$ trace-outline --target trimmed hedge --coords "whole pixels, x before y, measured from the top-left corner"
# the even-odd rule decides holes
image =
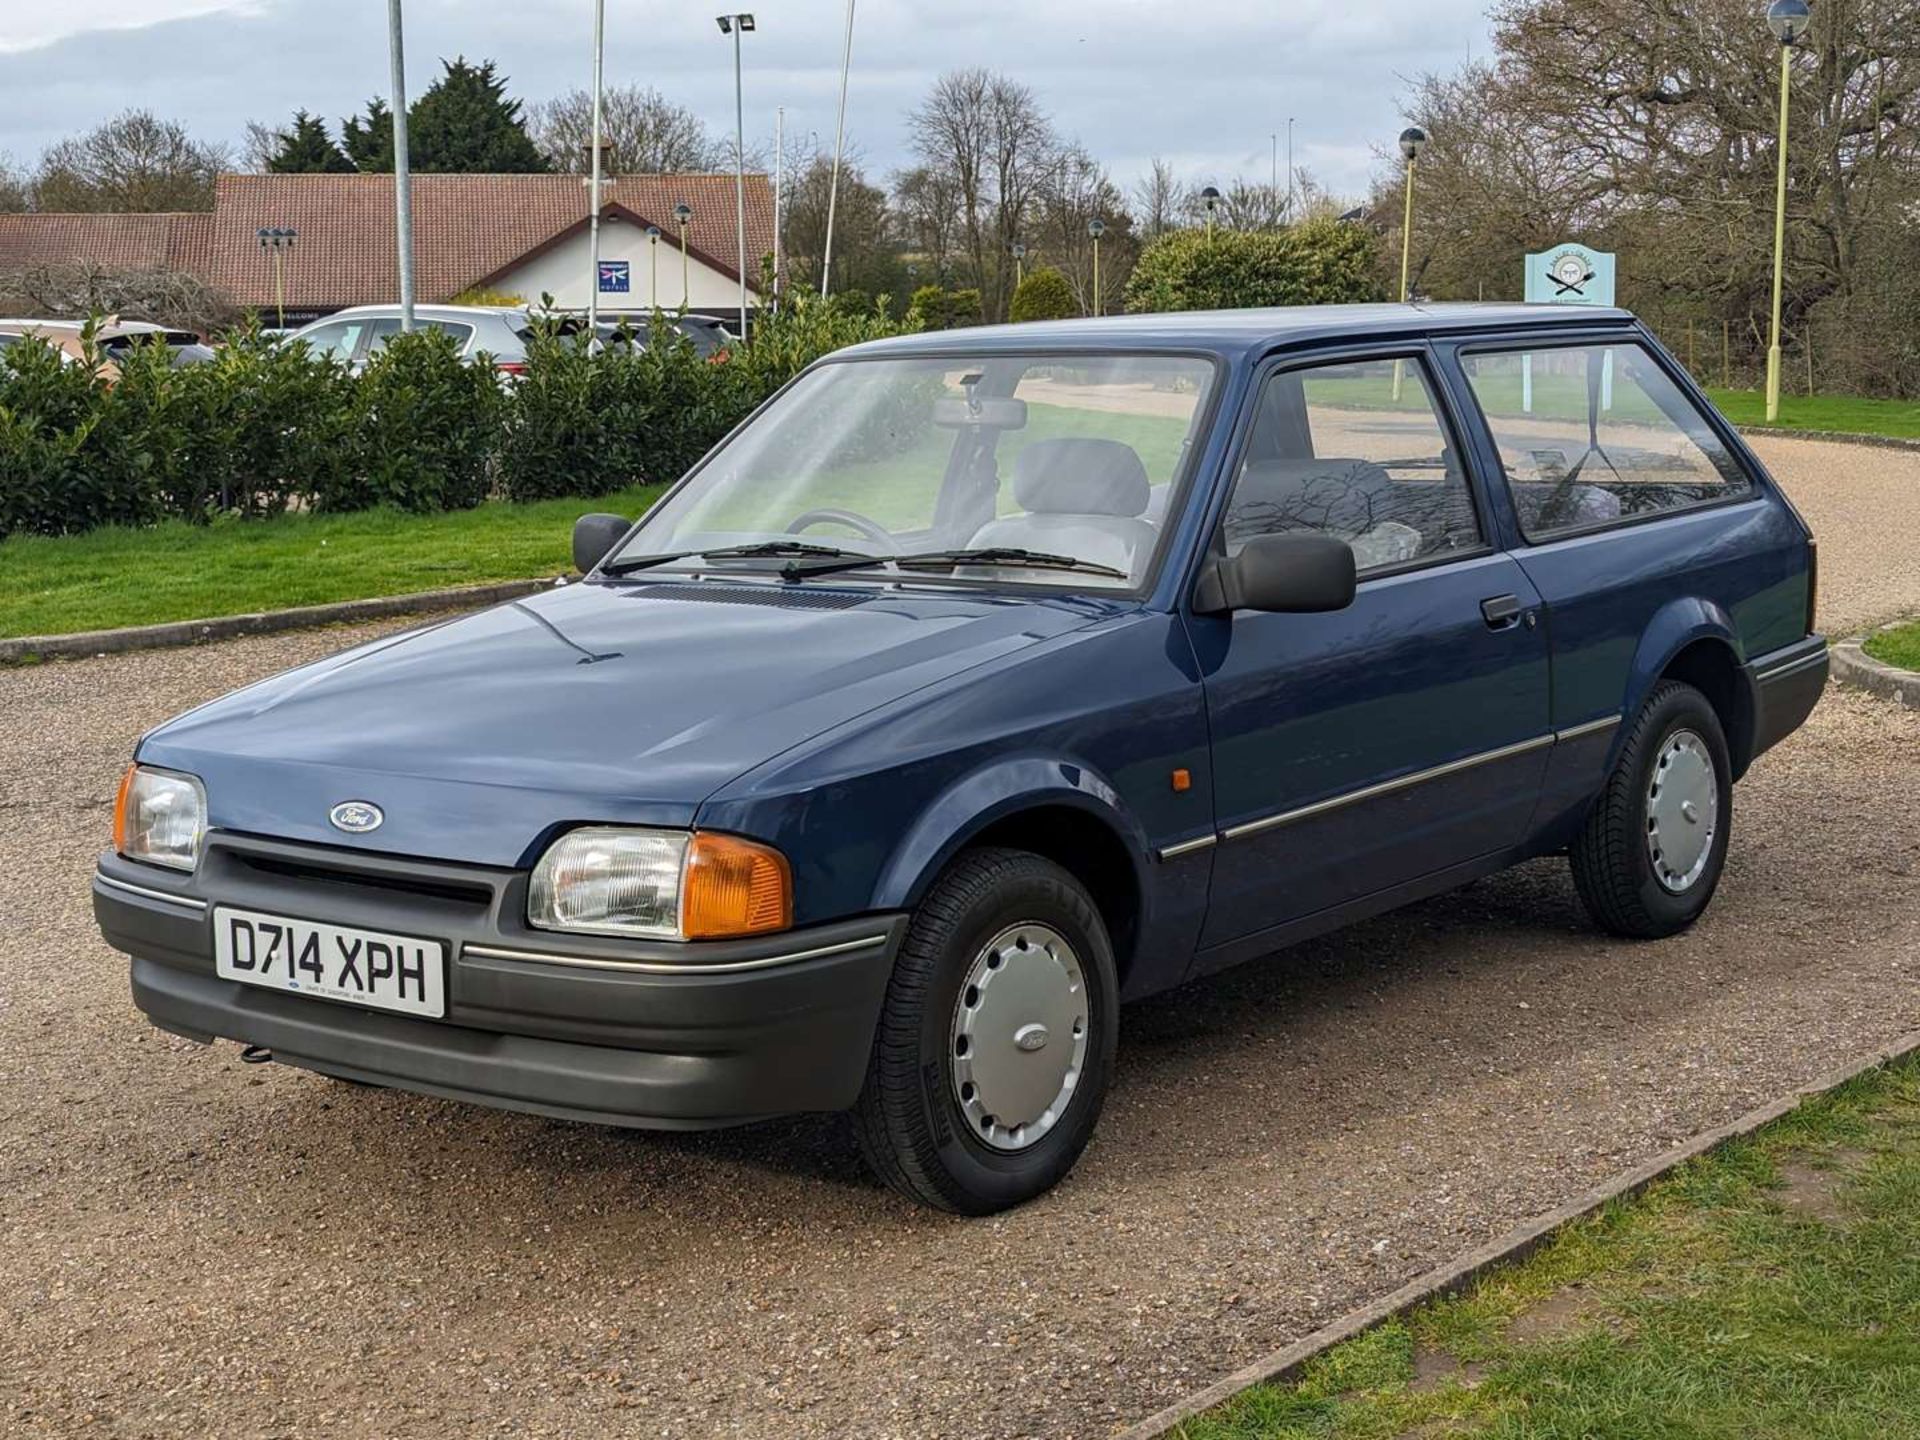
[[[1317,218],[1279,231],[1251,231],[1188,229],[1169,231],[1145,247],[1126,285],[1126,309],[1133,313],[1271,306],[1350,303],[1379,299],[1374,260],[1379,238],[1369,227]]]
[[[1027,274],[1016,287],[1011,300],[1009,314],[1011,321],[1018,323],[1074,318],[1080,314],[1080,307],[1066,278],[1056,267],[1042,266]]]
[[[382,505],[419,513],[471,507],[494,495],[517,500],[590,495],[677,478],[764,399],[821,354],[911,328],[887,319],[883,303],[866,306],[802,299],[761,323],[750,341],[706,359],[662,316],[653,343],[590,350],[551,321],[537,322],[524,377],[507,384],[489,366],[462,364],[454,342],[433,328],[393,338],[356,377],[329,357],[263,338],[254,326],[233,335],[211,363],[175,369],[162,346],[136,346],[112,366],[67,364],[48,346],[31,340],[0,349],[0,533],[74,534],[107,524],[144,525],[172,516],[202,523],[217,514],[253,517],[299,508],[348,512]]]

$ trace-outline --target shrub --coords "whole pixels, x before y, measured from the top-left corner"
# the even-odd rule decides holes
[[[1167,233],[1146,246],[1126,286],[1126,308],[1134,313],[1280,305],[1349,303],[1379,298],[1373,268],[1378,237],[1367,227],[1318,218],[1281,231],[1181,230]]]
[[[348,416],[350,448],[343,465],[329,475],[313,498],[317,509],[350,510],[386,505],[417,512],[471,508],[487,498],[500,398],[496,374],[490,366],[463,364],[455,339],[432,328],[391,337],[357,379]]]
[[[143,435],[137,423],[115,423],[112,392],[98,364],[71,364],[50,344],[28,339],[0,351],[0,536],[15,532],[53,534],[80,532],[105,524],[147,524],[161,513],[161,495],[155,477],[154,451],[165,439]]]
[[[1011,299],[1009,315],[1013,322],[1025,322],[1073,318],[1081,312],[1067,278],[1056,268],[1047,266],[1038,268],[1026,275],[1016,288]]]
[[[984,314],[981,293],[978,289],[949,290],[935,283],[919,287],[914,293],[908,311],[909,324],[916,330],[942,330],[980,324]]]

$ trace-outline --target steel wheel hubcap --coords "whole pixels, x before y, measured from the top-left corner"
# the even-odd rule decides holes
[[[1646,804],[1648,850],[1654,872],[1665,889],[1675,894],[1686,891],[1699,879],[1707,865],[1717,830],[1719,787],[1711,756],[1702,738],[1690,730],[1679,730],[1670,736],[1655,763],[1649,783]]]
[[[1018,1151],[1038,1142],[1066,1112],[1083,1072],[1090,1022],[1084,973],[1074,949],[1058,931],[1039,923],[1019,923],[999,932],[979,951],[962,984],[950,1032],[951,1079],[955,1098],[975,1137],[997,1150]]]

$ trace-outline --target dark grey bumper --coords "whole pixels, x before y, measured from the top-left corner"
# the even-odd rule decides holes
[[[648,1128],[701,1128],[797,1111],[842,1109],[854,1102],[864,1077],[877,1019],[905,916],[877,915],[746,941],[654,945],[530,931],[524,925],[524,876],[215,835],[198,873],[190,879],[104,855],[92,886],[96,916],[109,943],[132,956],[133,999],[157,1026],[199,1040],[224,1038],[269,1048],[278,1060],[343,1077],[555,1116]],[[446,941],[448,1016],[425,1020],[230,982],[213,973],[211,912],[214,902]]]
[[[1802,725],[1818,703],[1827,683],[1830,665],[1826,637],[1815,634],[1794,645],[1761,656],[1747,666],[1755,698],[1754,740],[1751,755],[1756,758]]]

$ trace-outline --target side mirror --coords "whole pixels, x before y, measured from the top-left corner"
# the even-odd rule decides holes
[[[1226,614],[1242,609],[1268,612],[1305,613],[1337,611],[1350,606],[1356,594],[1356,563],[1349,543],[1314,531],[1250,536],[1236,555],[1212,559],[1195,588],[1194,609],[1201,614]]]
[[[594,569],[632,528],[632,522],[620,515],[605,513],[583,515],[576,521],[572,535],[572,553],[575,568],[584,575]]]

